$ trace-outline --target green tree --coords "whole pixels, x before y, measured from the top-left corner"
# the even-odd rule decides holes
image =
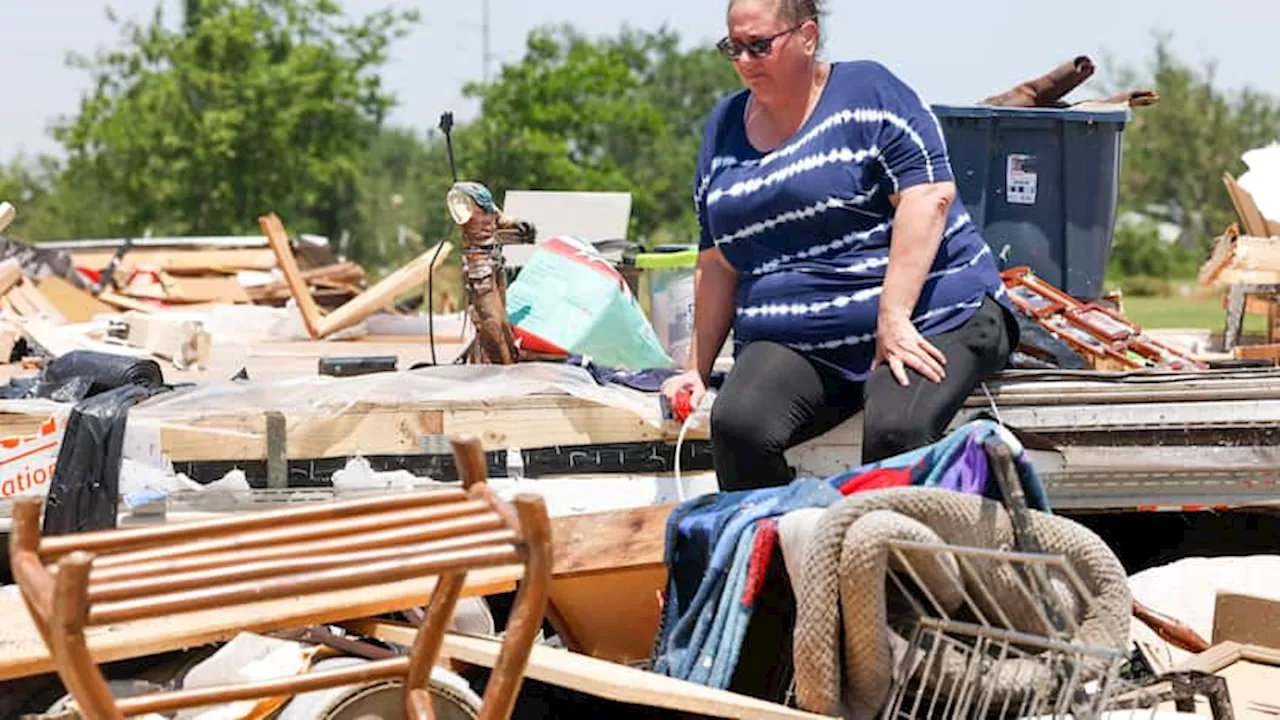
[[[109,213],[95,218],[94,233],[210,234],[252,232],[261,213],[277,211],[294,231],[320,232],[336,239],[355,219],[361,156],[393,103],[376,72],[386,59],[389,45],[404,34],[416,15],[385,10],[352,22],[332,0],[194,0],[188,3],[182,29],[168,28],[159,6],[149,23],[123,25],[124,47],[74,62],[93,76],[93,90],[81,100],[78,114],[53,131],[68,152],[67,179],[78,188],[92,183],[111,201]]]
[[[464,92],[481,100],[481,117],[458,138],[460,172],[487,183],[499,199],[509,189],[629,191],[632,195],[632,239],[652,239],[658,232],[678,240],[690,241],[696,227],[692,211],[692,176],[704,118],[718,98],[740,86],[733,68],[708,47],[681,49],[677,34],[667,29],[652,32],[624,29],[615,37],[591,39],[569,27],[539,29],[530,34],[522,61],[505,66],[491,84],[470,84]]]
[[[1181,245],[1201,253],[1237,217],[1222,183],[1223,171],[1237,176],[1247,170],[1240,158],[1245,151],[1280,140],[1280,102],[1274,97],[1250,88],[1230,92],[1218,86],[1212,63],[1199,71],[1178,58],[1171,48],[1169,36],[1157,36],[1153,56],[1145,73],[1123,68],[1117,75],[1114,90],[1143,86],[1157,88],[1161,101],[1154,107],[1136,109],[1125,134],[1120,196],[1122,211],[1137,211],[1179,224],[1183,230]]]

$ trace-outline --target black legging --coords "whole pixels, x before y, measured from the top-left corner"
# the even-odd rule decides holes
[[[908,367],[909,387],[901,387],[886,365],[876,369],[865,383],[853,382],[815,364],[794,350],[773,342],[753,342],[742,349],[715,400],[710,417],[715,468],[720,488],[725,491],[783,485],[794,479],[783,454],[788,448],[822,434],[864,409],[862,460],[867,464],[938,441],[964,402],[983,379],[1004,366],[1017,341],[1016,325],[1000,305],[989,297],[976,313],[958,329],[928,339],[947,357],[943,382],[935,384]]]

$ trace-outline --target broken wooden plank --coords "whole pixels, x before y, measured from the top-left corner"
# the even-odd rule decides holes
[[[51,274],[39,283],[38,289],[49,301],[69,321],[75,323],[84,323],[92,321],[97,315],[119,313],[116,308],[103,302],[89,293],[76,287],[62,278]]]
[[[160,270],[180,275],[216,272],[231,274],[241,270],[256,270],[269,271],[276,268],[275,254],[268,248],[194,250],[190,249],[140,249],[134,248],[125,253],[116,270],[121,273],[128,273],[140,269]],[[75,265],[93,270],[100,270],[108,266],[115,250],[78,252],[71,254]]]
[[[291,247],[287,233],[279,217],[272,213],[259,218],[259,224],[267,238],[273,257],[284,276],[286,283],[294,297],[309,335],[314,338],[320,337],[320,324],[323,318],[323,314],[311,294],[298,266]]]
[[[333,623],[422,606],[427,602],[436,585],[437,578],[433,576],[334,592],[320,593],[245,605],[232,614],[219,609],[181,614],[92,628],[87,633],[88,645],[95,661],[101,663],[146,656],[228,640],[242,632],[268,633],[290,628]],[[7,619],[0,627],[0,681],[51,672],[54,665],[18,593],[0,587],[0,616]],[[467,573],[461,596],[486,595],[513,591],[523,572],[519,565],[474,570]]]
[[[4,231],[16,216],[16,211],[13,205],[8,202],[0,202],[0,232]]]
[[[148,313],[152,312],[156,309],[155,305],[132,298],[121,295],[108,290],[103,290],[98,297],[102,301],[119,309]]]
[[[1273,344],[1253,345],[1246,345],[1236,346],[1232,351],[1235,359],[1261,360],[1269,361],[1275,364],[1280,364],[1280,344]]]
[[[1223,181],[1229,196],[1247,235],[1262,238],[1270,236],[1270,231],[1267,221],[1258,208],[1254,199],[1250,193],[1239,185],[1233,176],[1229,173],[1224,172]]]
[[[534,645],[525,672],[525,677],[609,700],[646,707],[725,718],[750,718],[764,720],[816,720],[829,717],[805,712],[767,701],[674,678],[543,645]],[[441,656],[491,669],[502,646],[499,640],[446,633]],[[354,632],[396,643],[412,645],[416,628],[390,623],[367,620],[345,624]]]

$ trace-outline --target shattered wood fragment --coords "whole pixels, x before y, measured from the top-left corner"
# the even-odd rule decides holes
[[[394,303],[398,297],[412,288],[424,283],[426,278],[442,264],[453,248],[449,242],[440,243],[327,315],[323,315],[311,293],[294,257],[285,228],[277,216],[272,214],[260,218],[260,224],[267,238],[288,286],[297,303],[307,329],[312,338],[318,339],[352,326]]]

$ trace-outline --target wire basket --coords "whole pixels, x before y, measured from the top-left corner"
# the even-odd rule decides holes
[[[1079,622],[1098,600],[1063,556],[897,541],[889,542],[891,604],[890,623],[895,629],[893,682],[882,718],[981,718],[1100,717],[1114,693],[1136,689],[1119,678],[1128,657],[1123,650],[1128,638],[1098,637],[1094,627],[1082,635]]]

